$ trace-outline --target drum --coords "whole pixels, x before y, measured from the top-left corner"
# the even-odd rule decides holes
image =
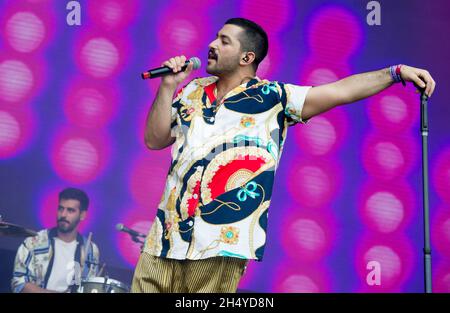
[[[129,287],[123,283],[119,281],[110,278],[102,277],[93,277],[81,282],[80,293],[129,293]]]

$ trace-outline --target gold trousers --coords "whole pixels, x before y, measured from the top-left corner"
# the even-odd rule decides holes
[[[178,293],[182,292],[189,293],[235,293],[240,280],[245,271],[248,260],[228,257],[215,257],[198,260],[180,260],[156,257],[144,252],[140,256],[134,275],[132,285],[131,292],[138,293]]]

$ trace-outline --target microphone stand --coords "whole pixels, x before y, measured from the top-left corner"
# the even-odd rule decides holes
[[[144,245],[144,241],[140,240],[138,236],[134,236],[130,235],[133,241],[137,243],[141,244],[141,252],[143,249]]]
[[[420,88],[421,96],[420,94],[421,110],[421,125],[422,147],[422,169],[423,195],[424,235],[424,271],[425,289],[425,293],[432,293],[432,281],[431,258],[430,230],[429,207],[429,194],[428,183],[429,179],[428,168],[428,136],[429,132],[428,125],[428,114],[427,110],[428,100],[428,96],[425,94],[424,89]]]

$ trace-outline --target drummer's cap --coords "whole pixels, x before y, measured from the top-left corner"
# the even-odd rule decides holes
[[[61,199],[67,200],[71,199],[78,200],[80,203],[80,211],[87,211],[89,204],[89,199],[86,193],[83,191],[79,189],[75,188],[66,188],[59,193],[59,200],[63,200]]]

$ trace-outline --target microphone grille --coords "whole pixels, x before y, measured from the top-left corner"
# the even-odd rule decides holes
[[[123,229],[124,225],[122,223],[118,223],[117,225],[116,223],[116,230],[121,231]]]
[[[201,62],[199,58],[197,57],[191,57],[189,61],[193,63],[193,69],[195,69],[195,70],[201,67]]]

